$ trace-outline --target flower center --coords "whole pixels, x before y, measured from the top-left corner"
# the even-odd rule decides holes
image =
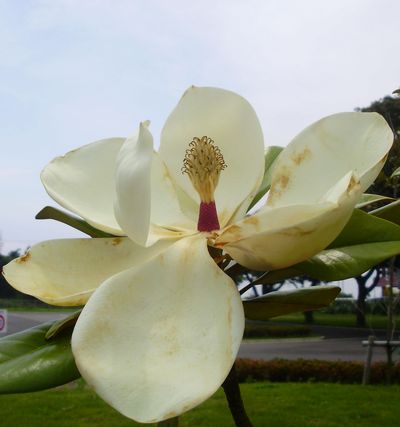
[[[183,162],[182,173],[187,174],[199,196],[201,200],[198,223],[198,231],[212,231],[220,228],[214,198],[214,193],[218,183],[221,171],[227,167],[222,154],[211,138],[204,136],[202,138],[194,137],[186,151]]]

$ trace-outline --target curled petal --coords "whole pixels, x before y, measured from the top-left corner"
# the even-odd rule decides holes
[[[22,292],[33,296],[49,304],[63,306],[77,306],[85,304],[95,289],[106,279],[119,272],[144,262],[166,249],[175,240],[164,240],[149,248],[145,248],[136,244],[124,237],[114,238],[78,239],[49,240],[35,245],[24,255],[14,260],[3,268],[3,272],[6,279],[14,288]]]
[[[385,162],[386,156],[393,142],[393,133],[384,118],[376,113],[354,113],[340,113],[324,118],[308,127],[295,138],[282,152],[274,165],[272,184],[267,203],[270,206],[279,206],[317,202],[321,200],[326,192],[342,177],[350,171],[354,171],[359,178],[363,192],[374,180]]]
[[[151,170],[153,151],[153,139],[151,134],[148,129],[148,122],[144,122],[140,124],[138,133],[132,137],[128,138],[123,145],[118,155],[116,169],[116,196],[114,206],[115,215],[121,227],[130,238],[141,245],[145,245],[147,241],[150,225],[151,195]]]
[[[126,140],[118,156],[116,175],[116,197],[114,207],[116,217],[121,227],[131,239],[142,245],[151,245],[165,235],[170,235],[174,230],[182,236],[196,229],[195,222],[187,218],[182,212],[174,189],[165,166],[157,154],[153,150],[153,139],[148,127],[148,121],[140,124],[138,134]],[[163,228],[169,229],[164,232]]]
[[[193,137],[200,137],[207,136],[212,139],[223,155],[227,168],[222,171],[215,195],[220,225],[226,225],[241,203],[246,200],[259,184],[264,172],[264,151],[262,131],[256,114],[251,106],[246,100],[235,93],[220,89],[191,87],[185,93],[176,107],[167,120],[162,132],[159,153],[166,165],[175,184],[183,189],[190,198],[199,203],[199,198],[187,175],[182,175],[181,170],[185,153]]]
[[[96,228],[115,235],[124,235],[115,218],[113,208],[113,202],[115,195],[115,162],[125,138],[111,138],[98,141],[69,152],[63,156],[56,158],[45,167],[41,174],[41,179],[46,190],[51,197],[63,207],[85,219],[90,224]]]
[[[76,325],[72,338],[72,348],[78,368],[85,379],[103,399],[124,415],[140,422],[149,423],[173,417],[199,404],[213,394],[225,379],[235,359],[240,343],[244,327],[244,316],[241,300],[233,281],[221,271],[210,257],[204,237],[198,234],[179,241],[162,254],[142,266],[122,272],[103,283],[86,305]]]
[[[304,260],[324,249],[329,243],[335,239],[347,222],[361,193],[360,185],[353,175],[350,173],[345,176],[326,194],[324,199],[320,203],[288,206],[272,208],[267,206],[254,215],[246,218],[240,222],[223,230],[215,240],[215,246],[222,248],[234,259],[245,267],[256,270],[273,270],[288,267]]]

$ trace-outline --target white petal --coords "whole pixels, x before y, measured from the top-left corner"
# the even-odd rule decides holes
[[[62,206],[80,216],[93,226],[103,231],[118,235],[123,234],[114,216],[113,205],[115,194],[115,181],[114,177],[116,157],[125,139],[121,138],[106,139],[81,147],[55,159],[45,167],[41,174],[42,181],[49,195]]]
[[[393,140],[393,134],[383,117],[375,113],[357,113],[341,113],[324,118],[310,126],[297,136],[279,156],[274,166],[272,184],[267,203],[271,206],[280,206],[295,204],[311,203],[320,200],[329,188],[348,172],[353,171],[360,177],[362,191],[369,187],[382,167]]]
[[[114,205],[115,215],[120,226],[129,237],[136,242],[142,245],[146,244],[148,236],[150,224],[151,194],[151,170],[153,151],[153,139],[151,134],[148,129],[148,121],[140,124],[138,133],[126,140],[118,155],[116,170],[116,195]]]
[[[140,422],[149,423],[173,417],[196,406],[213,394],[225,379],[236,357],[244,328],[244,317],[242,303],[233,281],[220,270],[209,255],[204,237],[199,234],[179,241],[162,254],[143,266],[123,272],[106,281],[94,294],[84,309],[76,325],[72,338],[72,348],[77,365],[83,377],[103,399],[124,415]]]
[[[76,239],[54,240],[46,241],[33,246],[28,253],[14,260],[3,268],[6,280],[16,289],[24,293],[31,295],[49,304],[64,306],[84,305],[93,292],[103,281],[121,271],[142,263],[160,253],[175,241],[171,240],[165,240],[149,248],[142,247],[123,237],[115,238]]]
[[[213,139],[223,155],[227,166],[222,172],[215,196],[219,219],[221,226],[226,224],[239,206],[250,194],[263,175],[264,167],[264,151],[262,131],[257,117],[252,107],[246,100],[235,93],[220,89],[191,87],[185,93],[177,106],[168,118],[161,135],[160,154],[167,166],[172,178],[176,184],[183,188],[187,195],[198,203],[199,199],[187,175],[182,175],[181,170],[186,149],[194,137],[208,136]]]
[[[273,270],[290,266],[302,261],[321,251],[335,239],[347,222],[361,193],[361,188],[354,177],[350,172],[329,191],[321,202],[313,204],[295,205],[272,208],[267,206],[254,215],[246,218],[242,221],[223,230],[215,241],[215,246],[222,248],[234,259],[245,267],[256,270]]]
[[[172,183],[169,173],[164,163],[161,159],[158,153],[153,153],[153,160],[151,182],[151,223],[165,228],[180,230],[185,230],[192,232],[197,230],[197,216],[193,216],[192,211],[185,210],[185,215],[179,201],[176,190]],[[183,207],[186,207],[183,202]]]
[[[159,156],[153,150],[153,139],[148,127],[148,121],[140,124],[138,134],[126,140],[118,156],[116,175],[116,184],[115,215],[121,227],[130,238],[140,244],[145,245],[151,245],[165,234],[162,229],[175,230],[184,235],[196,231],[196,224],[185,216],[181,211],[178,199],[166,168]]]

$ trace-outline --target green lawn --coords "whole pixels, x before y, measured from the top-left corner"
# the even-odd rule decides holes
[[[315,324],[324,325],[338,326],[349,327],[356,327],[356,316],[353,314],[329,314],[322,312],[315,311],[314,316]],[[387,317],[383,315],[367,315],[367,326],[373,328],[381,328],[386,329]],[[300,313],[293,314],[277,317],[271,320],[270,322],[287,322],[304,324],[304,315]]]
[[[381,426],[390,427],[399,426],[400,410],[398,403],[400,386],[370,386],[364,387],[357,385],[281,383],[255,383],[241,385],[247,408],[255,427],[306,427],[315,426],[328,427],[359,426],[372,427]],[[35,427],[93,427],[130,427],[138,425],[120,415],[95,396],[93,392],[82,387],[72,389],[65,387],[61,389],[21,395],[10,395],[0,396],[0,418],[2,426]],[[233,425],[223,394],[220,390],[208,401],[183,416],[181,421],[181,427],[221,427]]]

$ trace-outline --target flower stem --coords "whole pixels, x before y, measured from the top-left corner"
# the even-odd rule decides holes
[[[232,368],[227,377],[222,385],[228,402],[231,413],[235,423],[236,427],[252,427],[252,423],[248,417],[244,406],[236,373],[235,363]]]
[[[158,422],[157,425],[159,427],[179,427],[179,417],[175,417],[162,421]]]

